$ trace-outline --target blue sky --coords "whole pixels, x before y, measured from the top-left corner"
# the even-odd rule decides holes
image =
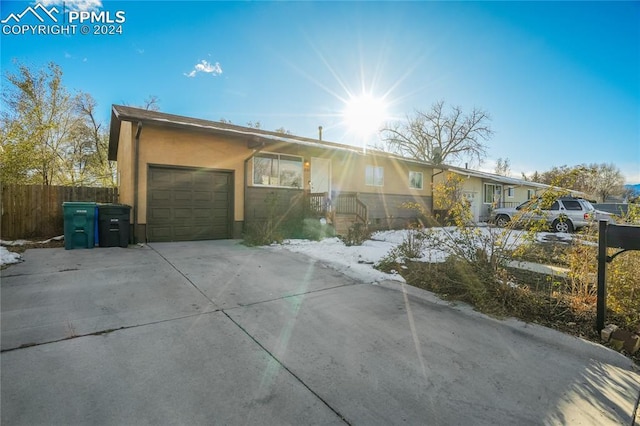
[[[123,12],[122,34],[96,35],[79,33],[67,35],[3,34],[0,39],[2,72],[14,70],[13,58],[37,67],[53,60],[63,68],[65,86],[92,94],[99,104],[100,118],[107,123],[111,103],[141,105],[150,94],[159,97],[161,111],[214,120],[225,119],[239,125],[259,121],[267,131],[283,127],[300,136],[317,137],[319,124],[324,127],[324,140],[360,145],[363,138],[353,132],[343,118],[348,98],[366,93],[385,104],[387,120],[401,119],[416,109],[426,110],[438,99],[467,110],[478,107],[490,113],[495,134],[488,143],[488,159],[479,167],[490,172],[497,157],[509,157],[513,175],[547,170],[554,166],[608,162],[619,166],[629,183],[640,183],[640,2],[275,2],[141,1],[119,2],[89,0],[65,3],[66,10],[75,8],[74,3],[94,4],[94,11],[108,12],[113,20],[117,11]],[[0,13],[2,20],[36,2],[1,2]],[[46,0],[42,4],[62,10],[61,2]],[[35,23],[33,17],[25,16],[20,24]],[[97,23],[87,21],[92,32]]]

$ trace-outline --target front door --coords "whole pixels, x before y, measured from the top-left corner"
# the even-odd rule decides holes
[[[331,161],[332,160],[312,157],[310,165],[311,172],[310,193],[330,193],[330,187]]]

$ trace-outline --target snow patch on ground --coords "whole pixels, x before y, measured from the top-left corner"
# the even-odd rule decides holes
[[[286,250],[307,255],[312,258],[330,265],[337,270],[354,279],[365,282],[374,283],[389,280],[405,282],[404,278],[397,274],[388,274],[375,269],[374,265],[378,263],[396,247],[406,240],[409,230],[379,231],[372,235],[370,240],[365,241],[361,246],[346,246],[339,238],[328,238],[320,241],[300,240],[285,240],[282,245],[273,245],[270,249],[279,250]],[[439,248],[424,249],[422,257],[416,260],[430,263],[441,262],[445,261],[449,254],[445,249]],[[525,242],[526,231],[514,230],[504,234],[506,238],[505,246],[513,249]],[[571,241],[572,236],[568,234],[556,234],[543,232],[536,235],[536,240],[542,242],[553,240]],[[445,227],[441,228],[430,228],[429,232],[446,234],[454,238],[459,235],[460,230],[456,227]],[[477,227],[483,236],[495,238],[505,230],[497,228]]]
[[[301,253],[319,261],[329,264],[335,269],[356,280],[372,283],[390,280],[404,282],[403,278],[396,274],[388,274],[374,269],[373,265],[378,262],[397,244],[392,242],[378,239],[365,241],[362,246],[346,246],[339,238],[328,238],[320,241],[300,240],[285,240],[283,244],[271,246],[272,249],[284,249],[292,252]]]
[[[21,262],[23,260],[21,255],[17,253],[11,252],[4,246],[0,246],[0,265],[5,265],[17,263]]]

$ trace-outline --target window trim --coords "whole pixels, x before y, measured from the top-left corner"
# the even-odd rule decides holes
[[[507,187],[505,193],[506,191],[506,198],[514,198],[515,196],[515,187]]]
[[[490,183],[485,182],[483,186],[483,194],[482,201],[483,199],[483,204],[487,205],[491,205],[495,203],[496,188],[500,187],[500,199],[502,199],[503,195],[503,186],[502,184]],[[487,189],[488,186],[494,186],[492,199],[489,203],[486,199]]]
[[[365,168],[365,186],[382,187],[384,187],[384,166],[366,165]],[[379,169],[382,173],[381,174],[382,180],[381,184],[377,184],[376,181],[376,175],[375,171]],[[373,171],[372,178],[373,182],[368,184],[367,179],[367,169],[368,171],[370,167]]]
[[[408,173],[409,181],[409,189],[419,190],[423,190],[424,188],[424,174],[423,172],[415,171],[411,171],[411,169]],[[420,186],[418,187],[412,186],[413,181],[411,177],[412,175],[413,174],[418,174],[421,176],[420,179]]]
[[[304,173],[304,157],[299,155],[284,153],[264,151],[260,151],[252,157],[252,169],[251,178],[252,186],[257,187],[270,188],[303,189]],[[278,164],[278,183],[281,179],[281,166],[280,164],[282,156],[288,157],[292,157],[300,159],[300,187],[293,186],[281,185],[273,185],[258,183],[255,182],[255,160],[262,155],[269,156],[277,156]]]

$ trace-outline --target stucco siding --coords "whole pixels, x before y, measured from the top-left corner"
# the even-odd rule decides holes
[[[134,157],[133,148],[133,144],[132,123],[122,121],[120,131],[117,156],[117,173],[119,193],[119,202],[133,206],[134,198],[134,189],[133,166]]]
[[[140,223],[146,223],[147,207],[147,175],[149,165],[159,165],[191,167],[234,172],[234,221],[242,221],[244,216],[243,200],[244,196],[244,161],[253,152],[246,147],[246,141],[225,139],[213,135],[201,133],[180,131],[172,129],[154,127],[147,125],[142,130],[140,138],[139,157],[139,208],[138,219]]]

